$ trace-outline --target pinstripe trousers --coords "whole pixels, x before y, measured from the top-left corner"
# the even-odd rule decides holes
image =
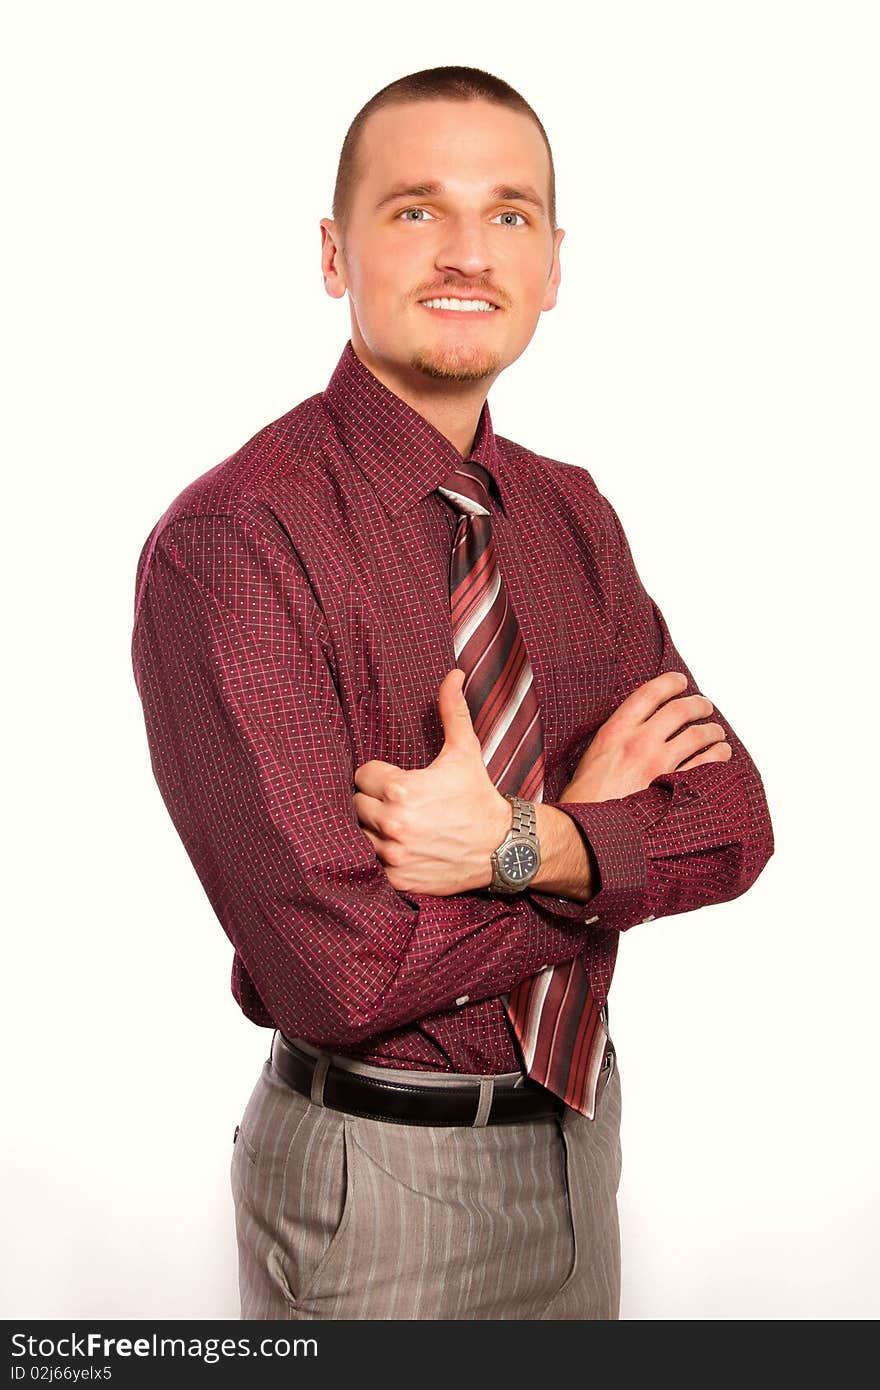
[[[242,1116],[233,1147],[230,1176],[235,1212],[242,1319],[600,1320],[619,1317],[620,1249],[617,1198],[621,1169],[619,1071],[615,1059],[591,1121],[574,1111],[522,1123],[474,1126],[409,1125],[352,1115],[317,1104],[288,1087],[267,1058]],[[420,1072],[451,1084],[455,1075]]]

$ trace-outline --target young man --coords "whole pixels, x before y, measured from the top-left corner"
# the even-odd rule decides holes
[[[167,806],[235,953],[231,989],[246,1017],[273,1031],[271,1050],[236,1131],[232,1170],[244,1319],[616,1319],[619,1311],[620,1084],[606,1005],[621,930],[735,897],[752,885],[774,849],[762,780],[739,737],[698,689],[638,575],[618,516],[585,469],[546,458],[495,434],[486,399],[491,384],[523,351],[558,294],[562,231],[556,227],[553,161],[545,132],[533,110],[505,82],[473,68],[435,68],[387,86],[355,118],[342,149],[332,217],[321,221],[326,291],[349,298],[351,334],[325,391],[301,403],[180,493],[149,536],[138,565],[133,657],[155,774]]]

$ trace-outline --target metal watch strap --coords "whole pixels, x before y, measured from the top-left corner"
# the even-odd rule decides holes
[[[537,818],[534,804],[513,794],[504,793],[505,798],[511,803],[513,814],[511,827],[504,839],[491,856],[493,873],[489,891],[510,894],[518,893],[528,886],[528,882],[518,885],[512,885],[504,882],[498,870],[498,857],[509,843],[520,840],[525,840],[532,844],[540,857],[540,851],[537,833]]]
[[[499,849],[503,847],[509,840],[525,838],[537,841],[537,818],[534,804],[517,796],[510,794],[504,794],[506,799],[511,802],[513,809],[513,820],[511,829]]]

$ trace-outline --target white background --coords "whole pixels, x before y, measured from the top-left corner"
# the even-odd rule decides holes
[[[840,1319],[878,1316],[877,921],[876,599],[878,303],[877,7],[858,3],[676,3],[319,6],[153,3],[32,4],[8,18],[1,87],[6,138],[5,301],[4,717],[8,865],[4,876],[2,1316],[9,1318],[236,1318],[239,1312],[230,1166],[233,1134],[272,1036],[243,1019],[228,989],[232,953],[166,812],[152,776],[129,650],[135,564],[143,540],[175,494],[326,382],[349,335],[348,304],[324,294],[318,221],[329,214],[339,148],[350,120],[374,91],[404,73],[447,62],[483,67],[516,86],[542,117],[556,155],[563,275],[558,305],[489,395],[495,429],[543,453],[587,466],[619,511],[641,574],[701,688],[733,724],[765,778],[777,850],[754,888],[735,902],[636,927],[623,937],[610,1008],[622,1075],[624,1172],[620,1191],[626,1319]]]

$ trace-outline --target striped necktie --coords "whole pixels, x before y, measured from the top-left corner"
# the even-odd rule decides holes
[[[544,758],[542,717],[522,636],[498,565],[490,516],[489,472],[472,458],[457,465],[437,490],[459,514],[450,563],[450,601],[456,665],[466,673],[463,689],[488,773],[498,790],[538,803],[543,797]],[[595,1113],[596,1092],[607,1038],[604,1016],[590,989],[588,973],[580,956],[548,968],[520,982],[503,1001],[522,1055],[525,1073],[591,1119]]]

